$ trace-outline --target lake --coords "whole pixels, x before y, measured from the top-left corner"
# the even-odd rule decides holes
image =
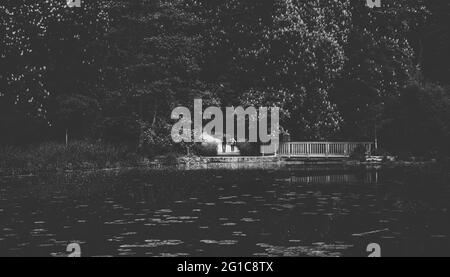
[[[276,165],[262,166],[239,166],[177,169],[171,168],[56,174],[28,177],[0,178],[0,256],[65,256],[67,244],[75,242],[81,245],[81,256],[342,256],[369,256],[366,248],[369,243],[379,243],[382,256],[450,256],[450,186],[448,170],[419,170],[412,168],[373,168],[332,166]]]

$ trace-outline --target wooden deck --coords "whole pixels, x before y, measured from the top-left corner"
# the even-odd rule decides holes
[[[372,149],[372,142],[285,142],[281,143],[277,154],[283,157],[291,157],[314,158],[345,158],[349,157],[354,150],[358,145],[363,145],[366,149],[366,153],[370,153]]]

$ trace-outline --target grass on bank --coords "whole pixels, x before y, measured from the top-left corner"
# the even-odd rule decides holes
[[[0,147],[0,172],[13,174],[26,173],[31,173],[41,171],[80,170],[96,169],[126,166],[137,166],[142,159],[137,153],[126,146],[119,146],[106,144],[98,142],[80,141],[75,141],[70,143],[68,147],[62,144],[51,142],[38,145],[32,145],[24,147],[13,146]]]

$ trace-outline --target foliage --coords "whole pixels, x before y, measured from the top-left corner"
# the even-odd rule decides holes
[[[23,112],[42,117],[47,117],[49,98],[62,92],[66,93],[80,86],[81,81],[86,81],[92,78],[91,74],[95,72],[95,57],[100,49],[97,43],[105,31],[108,24],[108,16],[105,10],[104,0],[87,1],[80,10],[66,8],[66,1],[44,1],[4,0],[0,6],[0,30],[0,61],[2,65],[0,69],[0,95],[1,101],[5,101],[14,105]],[[59,79],[64,81],[57,83],[51,80]]]
[[[164,164],[169,165],[174,165],[178,163],[178,155],[176,153],[172,153],[172,152],[168,154],[167,154],[164,159]]]
[[[425,155],[433,152],[446,155],[450,154],[448,143],[450,140],[450,91],[449,87],[430,84],[412,84],[403,90],[399,99],[390,107],[385,126],[382,135],[383,140],[387,142],[386,146],[401,152],[408,153],[412,155]]]
[[[432,1],[426,1],[425,4],[429,11],[429,15],[426,22],[416,36],[417,38],[417,54],[418,64],[423,71],[424,76],[429,80],[433,82],[449,84],[450,68],[450,50],[450,27],[449,21],[450,15],[450,6],[448,0],[436,0]]]
[[[273,0],[256,2],[229,0],[227,1],[200,1],[200,8],[210,27],[206,31],[206,38],[210,43],[205,50],[208,56],[205,70],[207,77],[226,86],[231,87],[234,93],[227,93],[221,101],[233,104],[239,103],[268,106],[276,105],[282,109],[282,124],[297,136],[324,137],[337,129],[340,119],[339,115],[334,106],[329,100],[328,91],[343,67],[345,57],[343,46],[347,39],[348,31],[347,27],[350,16],[348,12],[349,1],[310,1],[306,2]]]
[[[378,149],[373,149],[371,155],[374,156],[381,156],[385,157],[387,156],[391,156],[391,153],[386,150],[383,148],[376,148]]]
[[[373,139],[380,124],[386,105],[395,100],[403,87],[407,85],[416,72],[415,61],[416,57],[411,40],[412,33],[417,31],[423,24],[423,20],[427,14],[424,4],[420,1],[384,1],[382,9],[367,9],[362,1],[354,1],[351,8],[352,17],[348,42],[345,46],[346,58],[347,58],[343,72],[334,89],[331,93],[333,102],[337,103],[340,112],[344,119],[341,132],[343,136],[361,139]]]
[[[187,145],[174,145],[170,138],[170,112],[174,107],[182,105],[192,109],[193,98],[203,98],[204,105],[228,106],[233,105],[277,106],[281,108],[281,126],[294,140],[323,139],[368,140],[378,135],[381,144],[395,154],[399,151],[416,155],[431,153],[448,153],[449,126],[448,81],[448,19],[450,6],[446,0],[426,1],[384,1],[380,9],[368,9],[363,1],[314,0],[310,1],[288,0],[249,1],[243,0],[164,0],[144,1],[126,0],[118,1],[100,0],[84,1],[81,9],[68,9],[65,1],[3,0],[0,7],[0,143],[19,144],[49,140],[61,140],[67,128],[71,137],[130,144],[146,155],[184,151]]]
[[[191,106],[194,98],[204,98],[205,103],[210,99],[215,103],[214,96],[208,92],[208,85],[201,81],[199,77],[202,43],[201,38],[197,32],[201,20],[182,6],[183,2],[178,0],[172,1],[165,0],[157,1],[135,1],[127,0],[112,8],[110,12],[113,19],[112,27],[107,36],[109,47],[106,63],[105,74],[107,78],[107,89],[117,91],[116,97],[120,97],[125,108],[122,112],[129,118],[134,118],[140,126],[138,142],[141,149],[147,143],[163,149],[171,146],[170,135],[170,111],[178,105]]]
[[[130,165],[134,166],[138,164],[140,159],[129,147],[111,145],[86,141],[74,141],[66,148],[65,145],[51,142],[42,144],[36,146],[20,147],[4,147],[0,148],[0,168],[3,170],[19,170],[23,173],[27,173],[41,171],[72,170],[81,169],[94,169]]]
[[[240,155],[245,156],[259,156],[261,155],[260,150],[261,145],[259,143],[241,142],[242,143],[237,143],[237,146],[240,152]]]
[[[79,130],[79,133],[82,133],[83,127],[88,126],[90,121],[94,120],[100,109],[98,101],[95,99],[87,96],[79,95],[62,95],[56,98],[56,103],[57,107],[55,110],[55,116],[56,114],[55,123],[59,126],[63,127],[70,126],[71,130]]]
[[[218,147],[217,143],[207,142],[203,142],[205,143],[196,143],[193,150],[194,150],[194,154],[200,156],[217,156],[217,147]]]
[[[351,160],[364,161],[366,160],[366,149],[364,145],[362,144],[358,144],[355,148],[350,155],[350,158]]]

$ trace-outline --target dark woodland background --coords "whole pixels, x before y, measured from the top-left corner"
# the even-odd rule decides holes
[[[81,141],[121,148],[123,152],[151,156],[178,150],[169,136],[174,121],[169,118],[173,108],[182,105],[192,108],[194,98],[202,98],[205,105],[229,106],[234,105],[278,106],[282,109],[281,120],[282,132],[290,134],[292,140],[332,140],[371,141],[377,136],[383,149],[397,155],[433,157],[448,156],[450,152],[450,2],[446,0],[382,0],[382,8],[368,9],[364,0],[347,1],[319,0],[306,1],[284,0],[247,1],[243,0],[128,0],[118,1],[84,0],[81,8],[66,8],[66,0],[55,1],[2,0],[0,6],[0,144],[11,149],[37,147],[51,141],[55,145],[46,147],[51,151],[64,143],[67,129],[71,141],[80,148],[87,148]]]

